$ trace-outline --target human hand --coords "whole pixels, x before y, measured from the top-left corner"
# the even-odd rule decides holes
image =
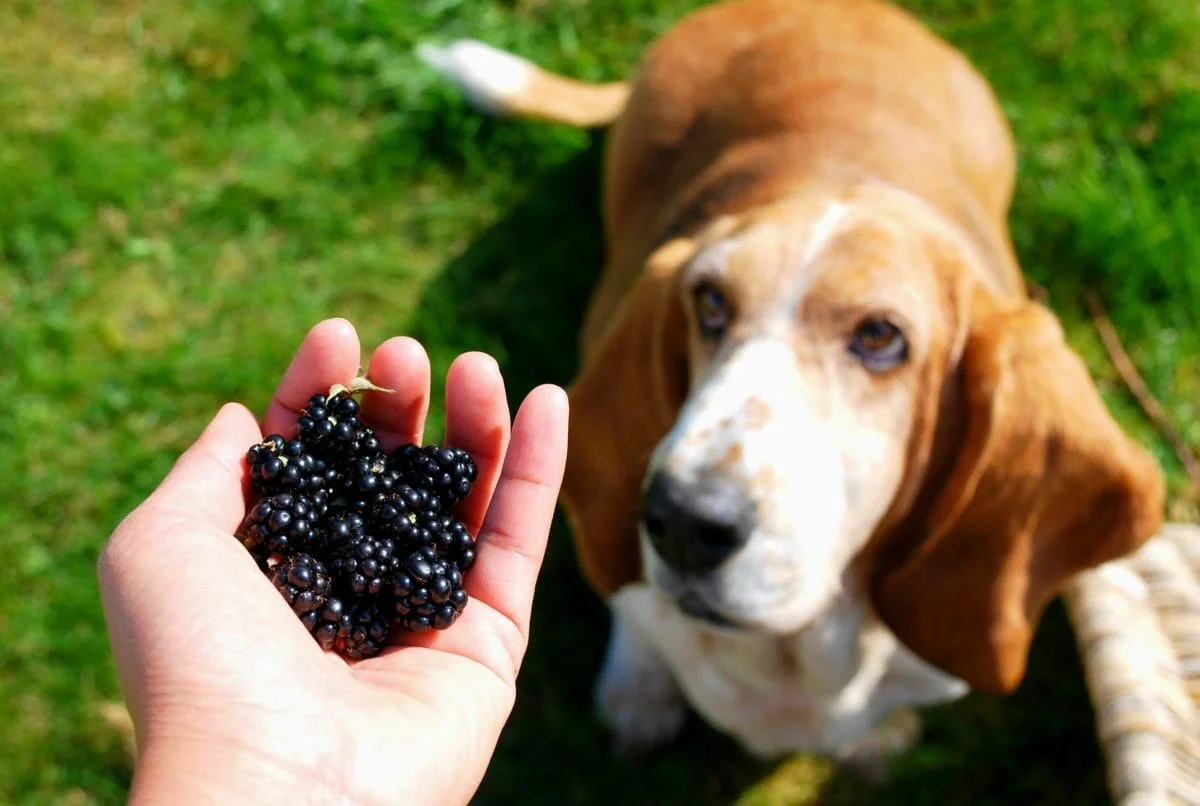
[[[447,445],[467,450],[478,464],[479,478],[459,514],[477,540],[477,562],[465,579],[470,600],[458,621],[446,631],[393,632],[394,648],[352,665],[319,647],[233,534],[245,514],[249,487],[244,455],[265,434],[286,431],[311,394],[350,380],[358,369],[359,341],[350,323],[334,318],[311,329],[280,383],[260,427],[251,413],[238,403],[225,405],[152,495],[117,527],[99,561],[101,593],[114,656],[136,731],[139,757],[130,802],[308,802],[467,803],[481,780],[515,700],[515,681],[526,647],[534,586],[541,564],[566,458],[567,400],[561,388],[542,385],[526,396],[511,427],[501,374],[494,360],[477,352],[459,356],[446,379]],[[361,417],[375,428],[387,451],[406,442],[420,443],[429,398],[430,366],[423,348],[410,338],[394,338],[381,345],[371,359],[367,377],[396,393],[367,392]]]

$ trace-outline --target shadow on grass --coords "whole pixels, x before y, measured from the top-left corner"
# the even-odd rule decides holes
[[[606,610],[578,576],[568,532],[557,522],[536,599],[531,647],[521,678],[517,706],[475,804],[720,804],[740,799],[755,803],[792,803],[800,796],[794,781],[788,783],[788,763],[763,763],[747,758],[735,745],[691,715],[683,737],[668,750],[638,761],[615,758],[593,713],[591,693],[609,630]],[[587,298],[603,260],[598,206],[601,139],[598,135],[585,152],[549,172],[527,179],[528,194],[460,255],[426,289],[412,335],[448,351],[432,358],[443,366],[458,351],[484,346],[502,359],[513,405],[536,383],[569,383],[576,361],[577,332]],[[1006,700],[974,695],[952,705],[927,711],[924,741],[895,762],[890,781],[874,790],[849,775],[834,772],[821,790],[819,802],[829,804],[1006,804],[1100,804],[1108,800],[1080,666],[1062,607],[1053,606],[1035,643],[1029,676],[1019,692]]]

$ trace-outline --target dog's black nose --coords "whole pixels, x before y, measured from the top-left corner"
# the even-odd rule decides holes
[[[739,522],[743,520],[738,507],[724,505],[718,496],[687,489],[667,474],[655,473],[642,497],[642,520],[653,547],[662,559],[679,571],[699,573],[715,569],[745,544],[748,534]]]

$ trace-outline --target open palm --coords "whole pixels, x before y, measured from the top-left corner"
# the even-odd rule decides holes
[[[477,787],[515,699],[515,680],[526,648],[530,609],[565,461],[567,406],[562,390],[546,385],[529,393],[511,426],[502,377],[493,359],[474,352],[458,357],[446,379],[447,444],[472,454],[480,476],[459,514],[478,541],[478,560],[465,580],[470,602],[452,629],[419,634],[397,631],[391,647],[375,657],[352,665],[320,649],[232,534],[244,516],[248,491],[244,452],[267,433],[286,432],[311,394],[354,377],[361,352],[353,326],[342,320],[327,320],[311,331],[290,364],[260,425],[242,405],[225,405],[152,496],[120,524],[100,559],[101,589],[116,661],[138,735],[139,761],[133,800],[196,797],[234,801],[465,803]],[[367,377],[395,393],[366,392],[361,410],[388,450],[406,442],[421,442],[430,389],[430,364],[422,347],[411,339],[396,338],[382,344],[371,359]]]

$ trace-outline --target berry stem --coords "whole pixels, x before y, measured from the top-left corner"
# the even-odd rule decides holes
[[[367,391],[376,391],[394,395],[395,390],[378,386],[364,376],[358,376],[351,380],[350,385],[334,384],[328,391],[328,397],[331,399],[342,392],[347,392],[352,395]]]

